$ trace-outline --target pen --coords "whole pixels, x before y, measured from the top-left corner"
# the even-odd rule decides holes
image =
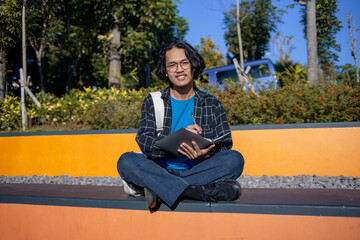
[[[191,114],[194,124],[196,124],[195,118],[192,112],[191,113]]]

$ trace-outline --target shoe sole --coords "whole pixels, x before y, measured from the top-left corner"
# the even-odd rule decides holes
[[[242,189],[240,183],[238,181],[231,179],[227,180],[224,182],[231,183],[235,190],[236,188],[237,190],[237,194],[232,198],[231,199],[232,201],[235,200],[239,199],[242,193]]]
[[[155,208],[158,202],[158,198],[155,194],[155,193],[150,190],[151,189],[145,188],[144,189],[144,190],[146,206],[148,209]]]

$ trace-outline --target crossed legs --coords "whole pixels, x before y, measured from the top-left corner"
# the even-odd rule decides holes
[[[190,186],[198,186],[227,180],[228,179],[237,179],[242,173],[244,164],[244,160],[242,156],[239,152],[232,150],[217,152],[215,155],[208,159],[201,162],[190,169],[178,171],[171,173],[159,165],[154,161],[149,159],[143,154],[139,154],[132,152],[125,153],[119,158],[117,166],[119,174],[126,182],[134,184],[138,186],[147,188],[154,192],[159,198],[169,206],[172,207],[185,190]]]

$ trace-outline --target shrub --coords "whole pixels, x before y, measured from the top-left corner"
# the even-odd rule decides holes
[[[140,114],[140,110],[142,102],[148,91],[141,89],[139,91],[131,90],[125,90],[121,91],[114,88],[109,91],[105,89],[94,91],[95,99],[94,103],[87,113],[83,116],[83,121],[93,129],[105,129],[128,128],[136,128],[139,126]]]
[[[208,84],[199,84],[201,88],[218,98],[224,106],[230,125],[257,124],[305,123],[324,122],[337,122],[360,121],[360,98],[359,94],[360,88],[359,84],[352,87],[347,84],[337,83],[330,83],[312,87],[302,81],[276,89],[259,89],[260,100],[254,94],[243,91],[243,84],[227,81],[223,90]],[[142,102],[149,92],[157,90],[162,87],[136,90],[100,89],[83,88],[84,90],[72,90],[69,94],[59,98],[52,94],[45,94],[44,99],[37,95],[41,103],[41,108],[37,107],[29,98],[27,102],[27,109],[28,127],[35,127],[44,124],[55,126],[65,126],[84,125],[91,129],[137,128],[139,125],[141,112],[140,110]],[[19,98],[8,96],[4,102],[0,102],[0,131],[6,131],[21,130],[21,110]]]
[[[210,93],[215,93],[218,99],[222,102],[227,114],[228,120],[231,125],[252,124],[291,123],[337,122],[360,121],[360,112],[359,114],[360,101],[359,94],[360,86],[353,88],[346,84],[331,83],[326,85],[310,86],[308,84],[299,82],[295,84],[285,86],[276,90],[268,89],[261,89],[259,92],[261,98],[259,99],[251,93],[247,93],[242,90],[243,86],[239,83],[228,83],[225,87],[225,89],[221,91],[216,88],[209,88]]]
[[[4,101],[0,101],[0,130],[3,131],[10,131],[14,129],[19,129],[22,127],[21,114],[21,102],[19,98],[17,97],[9,96],[4,99]]]

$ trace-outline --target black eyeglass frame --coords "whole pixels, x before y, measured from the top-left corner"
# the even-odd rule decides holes
[[[191,66],[191,65],[190,61],[186,59],[187,60],[183,60],[179,62],[173,62],[166,66],[167,71],[174,73],[174,71],[175,73],[178,69],[180,63],[181,68],[184,70],[188,70]],[[184,63],[188,65],[184,67],[183,65]]]

